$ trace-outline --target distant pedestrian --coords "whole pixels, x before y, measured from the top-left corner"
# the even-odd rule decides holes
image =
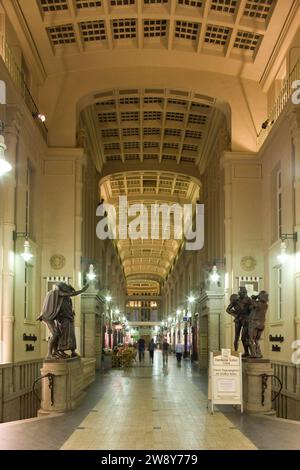
[[[178,364],[181,364],[182,354],[183,356],[183,345],[179,340],[175,348],[176,356]]]
[[[155,345],[153,337],[150,342],[148,347],[150,356],[150,362],[153,364],[154,355]]]
[[[164,339],[162,347],[163,361],[163,366],[167,365],[168,363],[169,348],[169,344],[166,337]]]
[[[144,361],[145,347],[145,340],[142,338],[141,337],[138,341],[139,360],[139,362]]]

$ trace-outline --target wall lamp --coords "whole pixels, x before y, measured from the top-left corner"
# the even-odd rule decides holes
[[[22,258],[24,259],[25,263],[28,263],[33,257],[33,255],[30,250],[29,235],[27,232],[18,232],[14,231],[13,234],[13,240],[15,241],[19,238],[25,238],[24,245],[24,249],[23,253],[21,253]]]
[[[96,279],[96,275],[94,271],[94,266],[91,264],[89,267],[89,272],[87,274],[87,279],[91,282],[92,282]]]
[[[278,260],[281,265],[285,264],[288,259],[287,246],[287,245],[286,241],[291,240],[292,240],[296,243],[298,240],[298,233],[296,232],[289,234],[281,234],[280,239],[281,237],[280,253],[277,257]]]
[[[218,266],[214,265],[210,274],[210,280],[214,283],[218,283],[220,279],[220,274],[218,272],[217,267]]]
[[[38,119],[43,123],[46,121],[46,116],[44,114],[37,112],[33,112],[32,114],[33,118]]]
[[[224,259],[214,259],[212,265],[212,269],[209,275],[209,278],[211,282],[217,284],[220,280],[221,277],[217,267],[218,265],[221,266],[225,266],[226,262],[226,260]]]

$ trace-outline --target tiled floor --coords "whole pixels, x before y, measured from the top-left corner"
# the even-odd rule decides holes
[[[114,370],[105,374],[99,374],[96,381],[90,388],[86,398],[78,409],[61,416],[0,425],[0,449],[37,449],[90,450],[143,449],[152,450],[161,449],[166,450],[213,449],[220,450],[285,449],[300,449],[300,425],[262,417],[242,416],[230,407],[224,407],[212,416],[207,412],[206,387],[206,375],[198,372],[188,361],[184,361],[181,367],[177,366],[175,359],[170,357],[168,368],[163,368],[160,353],[156,352],[154,367],[146,362],[129,370]]]

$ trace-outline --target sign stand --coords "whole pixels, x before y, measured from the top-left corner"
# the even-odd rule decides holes
[[[214,405],[223,404],[240,405],[241,413],[243,413],[242,373],[242,357],[241,353],[233,352],[229,349],[222,349],[222,352],[210,352],[209,371],[208,396],[208,408],[210,403],[210,410],[212,415],[214,412]]]

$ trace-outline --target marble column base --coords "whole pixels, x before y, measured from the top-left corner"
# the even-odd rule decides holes
[[[265,359],[255,359],[247,358],[243,360],[242,368],[243,370],[243,391],[244,411],[247,413],[268,413],[272,412],[272,403],[271,399],[272,395],[272,381],[274,373],[269,360]],[[264,400],[262,400],[263,387],[262,380],[262,375],[267,375],[266,384],[267,386],[264,391]]]
[[[84,391],[87,387],[95,378],[95,359],[89,359],[76,357],[67,359],[45,359],[40,375],[53,374],[53,389],[51,398],[51,390],[49,387],[49,381],[47,377],[42,380],[42,395],[41,408],[38,415],[43,415],[49,413],[61,413],[70,410],[75,409],[79,404],[85,395]]]

